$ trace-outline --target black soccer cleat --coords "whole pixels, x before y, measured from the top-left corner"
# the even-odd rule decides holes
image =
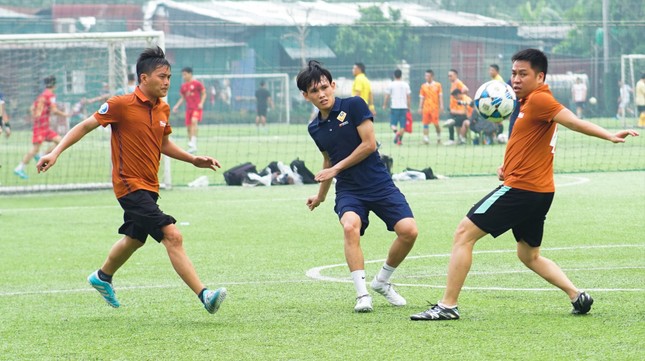
[[[425,321],[448,320],[455,320],[459,319],[459,312],[457,307],[451,308],[444,307],[440,305],[436,304],[432,304],[428,310],[410,316],[410,319],[414,321]]]
[[[572,303],[573,309],[571,312],[573,314],[580,314],[578,315],[586,314],[589,312],[593,303],[593,299],[590,295],[583,291],[583,292],[579,293],[577,299]]]

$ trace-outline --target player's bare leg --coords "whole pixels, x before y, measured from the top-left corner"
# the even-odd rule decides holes
[[[398,267],[408,254],[414,245],[418,234],[416,222],[413,218],[405,218],[396,223],[394,230],[397,236],[391,246],[386,260],[387,264],[393,267]]]
[[[359,216],[354,212],[345,212],[339,221],[343,227],[344,233],[344,250],[345,256],[350,272],[358,270],[364,270],[364,258],[360,244],[360,235],[361,221]]]
[[[441,303],[445,305],[452,306],[457,305],[459,295],[471,266],[472,262],[472,253],[475,243],[487,233],[479,228],[468,218],[464,217],[458,226],[455,232],[451,254],[448,268],[446,288]]]
[[[166,248],[171,263],[176,272],[185,283],[198,295],[204,287],[197,274],[192,263],[185,252],[183,245],[183,238],[180,232],[173,223],[162,228],[164,234],[164,238],[161,242]]]
[[[572,301],[578,296],[579,291],[561,269],[559,266],[549,259],[541,256],[539,247],[532,247],[523,241],[517,242],[517,254],[519,259],[530,269],[550,283],[564,291]]]
[[[395,291],[390,281],[391,275],[406,257],[414,245],[418,234],[418,230],[416,222],[413,218],[404,218],[396,223],[394,230],[397,236],[391,246],[385,263],[379,272],[374,278],[371,283],[372,289],[386,298],[389,303],[395,306],[404,306],[408,303],[404,298]]]
[[[364,262],[364,258],[362,250],[360,246],[360,231],[362,223],[360,217],[354,212],[345,212],[339,221],[343,227],[344,233],[344,251],[347,263],[350,271],[357,295],[356,304],[354,308],[354,312],[370,312],[373,310],[372,305],[372,300],[367,290],[365,279]]]
[[[113,244],[108,256],[101,267],[101,271],[109,275],[114,275],[121,266],[131,257],[134,252],[144,245],[144,243],[129,236],[125,236]]]

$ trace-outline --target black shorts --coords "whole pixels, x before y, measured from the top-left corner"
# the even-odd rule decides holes
[[[555,193],[540,193],[516,189],[501,185],[482,199],[471,208],[467,215],[470,220],[481,229],[495,237],[499,236],[511,228],[517,242],[524,241],[532,247],[539,247],[542,242],[544,223]]]
[[[119,229],[119,233],[133,238],[145,243],[148,235],[152,236],[157,242],[161,242],[164,237],[162,229],[165,226],[176,223],[176,221],[172,216],[164,214],[160,209],[156,203],[159,196],[157,193],[145,190],[137,190],[118,199],[119,202],[124,211],[124,223]]]
[[[255,108],[258,116],[267,116],[267,113],[268,107],[259,106]]]
[[[451,113],[451,116],[454,120],[454,127],[459,128],[461,128],[463,124],[464,121],[467,120],[467,116],[464,114],[455,114]]]

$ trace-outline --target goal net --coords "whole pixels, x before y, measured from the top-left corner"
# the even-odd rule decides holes
[[[268,123],[290,123],[290,96],[289,75],[285,73],[268,73],[266,74],[200,74],[195,77],[201,81],[210,94],[210,101],[214,104],[216,99],[219,99],[224,107],[223,112],[229,111],[233,111],[241,113],[250,113],[255,117],[257,101],[255,94],[262,82],[270,95],[272,104],[266,117]],[[223,119],[218,123],[231,123],[235,121],[229,117],[227,120]]]
[[[626,107],[623,122],[624,127],[632,126],[635,122],[628,122],[628,118],[636,119],[638,116],[637,108],[634,97],[636,89],[636,83],[640,80],[641,74],[645,72],[645,54],[630,54],[621,56],[621,79],[622,83],[627,85],[631,89],[630,100]]]
[[[43,79],[52,75],[56,77],[56,106],[73,116],[69,118],[51,116],[51,128],[62,136],[73,126],[93,113],[109,96],[126,92],[128,73],[134,72],[137,57],[144,48],[156,45],[164,47],[164,33],[157,31],[145,32],[83,33],[0,35],[0,62],[3,70],[0,74],[0,92],[4,93],[6,120],[10,120],[12,133],[10,138],[2,137],[0,144],[0,193],[106,188],[111,188],[110,129],[100,128],[89,134],[71,150],[61,155],[59,165],[45,174],[37,174],[34,159],[30,159],[25,169],[28,178],[24,179],[17,176],[13,170],[32,147],[32,138],[30,108],[34,101],[44,88]],[[54,144],[44,142],[39,152],[46,152]]]

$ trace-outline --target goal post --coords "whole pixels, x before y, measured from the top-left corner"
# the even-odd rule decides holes
[[[625,84],[629,85],[633,92],[635,93],[636,89],[636,84],[640,79],[641,73],[645,72],[645,54],[628,54],[626,55],[621,55],[621,81]],[[636,118],[638,118],[638,113],[634,95],[632,94],[628,108],[632,110]],[[626,121],[624,116],[624,122],[623,126],[627,127]]]
[[[130,32],[18,34],[0,35],[0,62],[4,70],[0,74],[0,92],[4,94],[6,112],[12,124],[12,137],[0,142],[0,194],[46,191],[111,188],[110,130],[99,128],[74,146],[74,150],[64,153],[59,164],[51,171],[41,175],[36,174],[35,161],[31,160],[25,169],[29,179],[22,179],[13,174],[13,169],[31,148],[31,130],[30,107],[44,88],[43,78],[53,75],[57,78],[55,91],[57,106],[73,116],[66,118],[51,116],[50,127],[62,136],[74,125],[92,114],[106,98],[127,88],[127,74],[135,70],[136,59],[143,49],[155,45],[165,49],[164,33],[160,31],[135,31]],[[165,185],[171,184],[169,162],[164,159],[160,182]],[[39,152],[46,152],[52,144],[44,142]]]

